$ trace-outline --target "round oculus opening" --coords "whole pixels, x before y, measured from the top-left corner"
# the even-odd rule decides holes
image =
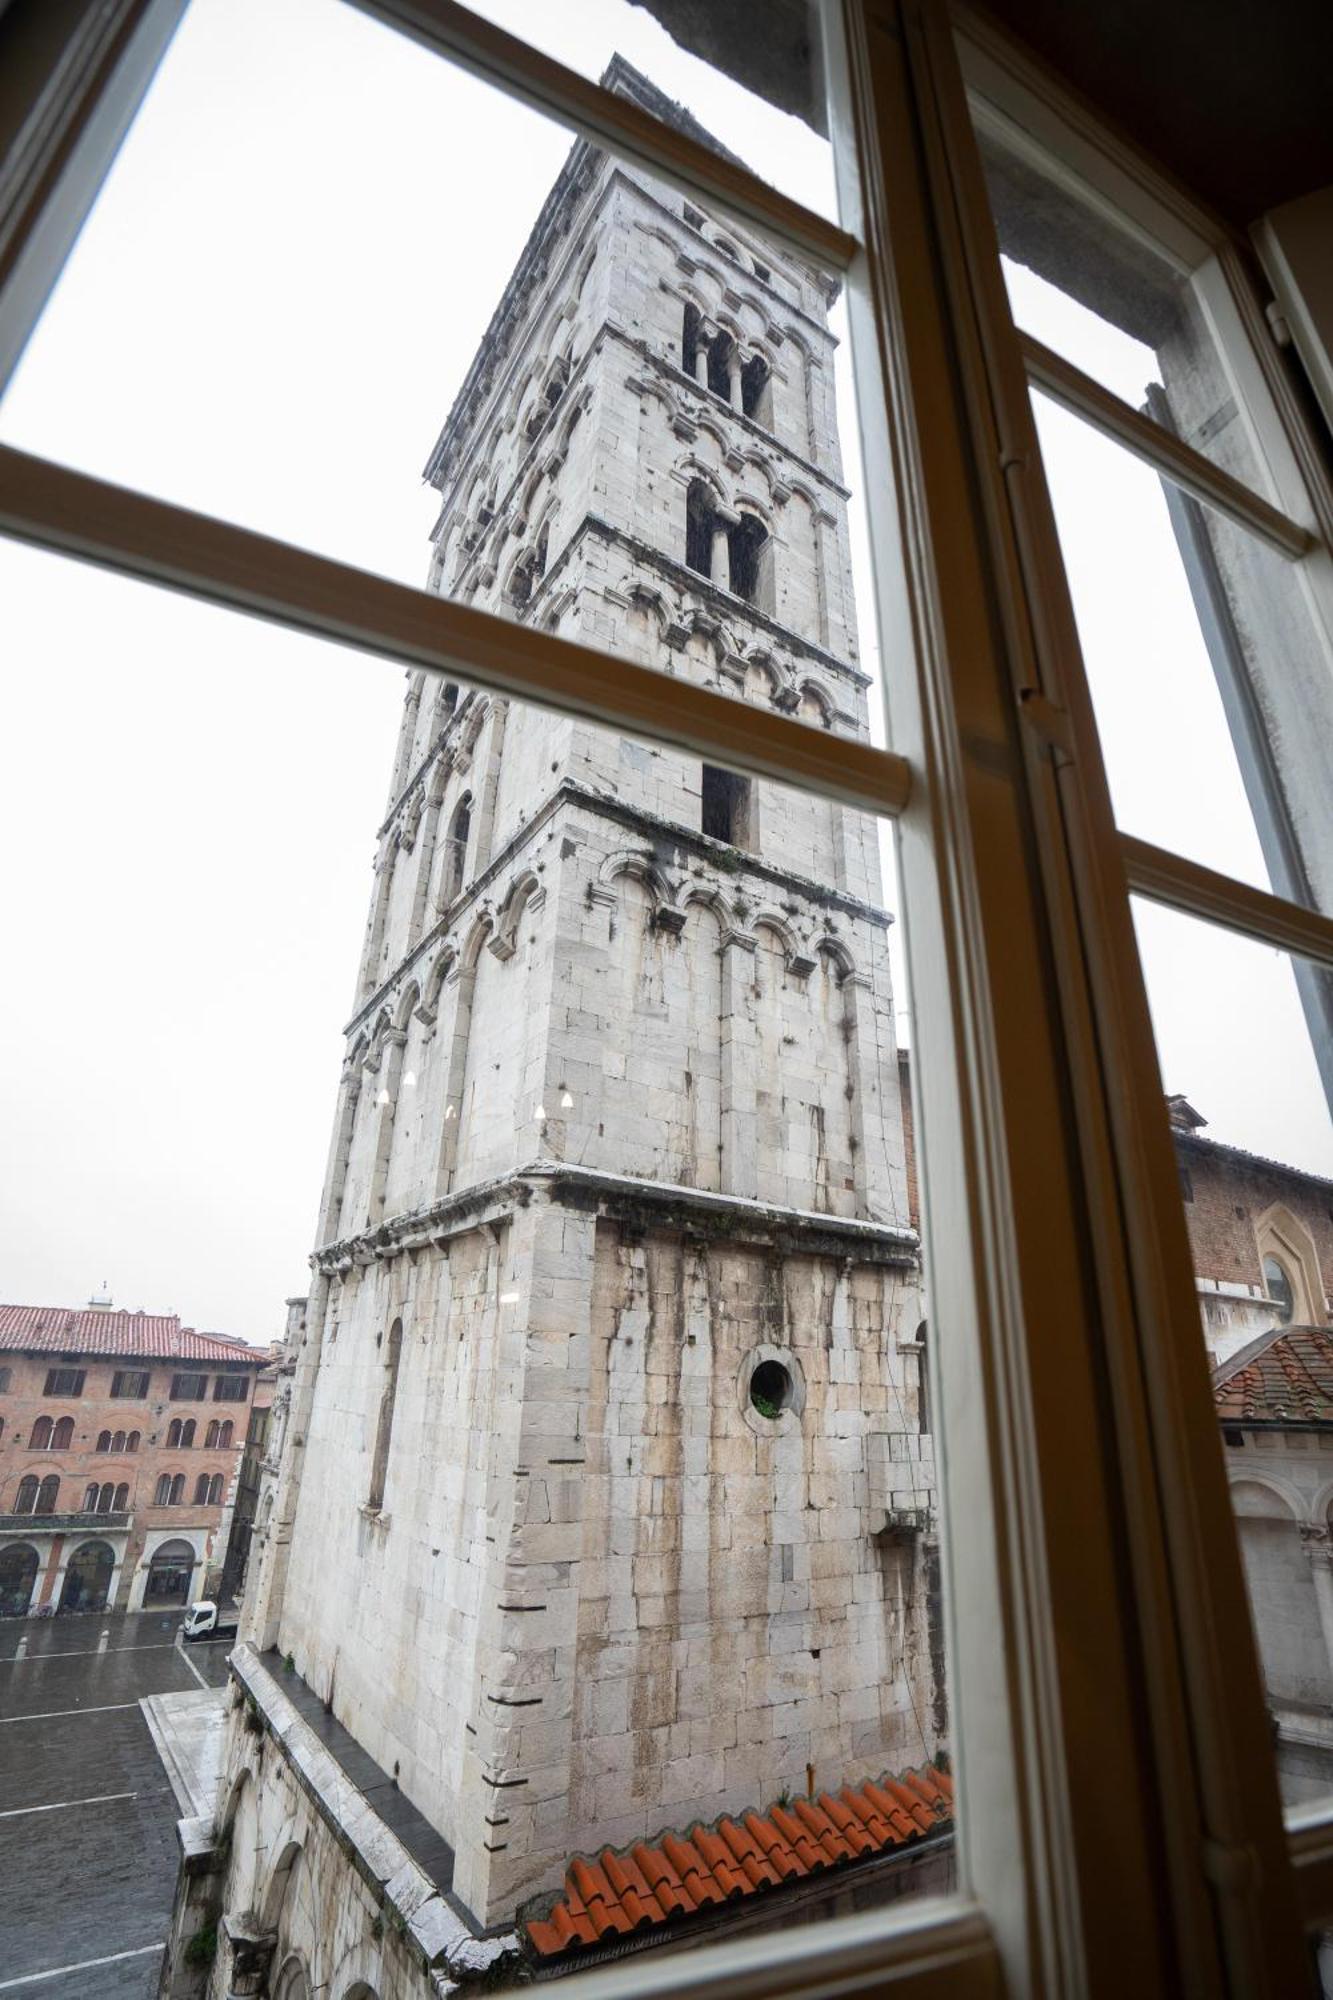
[[[751,1404],[760,1415],[769,1419],[775,1419],[791,1404],[793,1395],[793,1379],[787,1368],[775,1360],[765,1359],[756,1366],[750,1378],[749,1395]]]

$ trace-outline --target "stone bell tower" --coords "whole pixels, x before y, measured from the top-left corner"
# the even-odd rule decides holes
[[[409,684],[347,1054],[284,1470],[250,1615],[455,1850],[454,1894],[487,1925],[560,1880],[569,1856],[763,1803],[782,1787],[849,1783],[931,1757],[944,1730],[929,1616],[933,1467],[920,1374],[917,1238],[911,1224],[876,826],[865,816],[574,721],[417,676]],[[426,468],[441,497],[431,588],[853,738],[867,736],[867,677],[858,664],[828,313],[836,287],[819,271],[579,142],[546,202]],[[606,80],[670,119],[687,118],[618,58]]]

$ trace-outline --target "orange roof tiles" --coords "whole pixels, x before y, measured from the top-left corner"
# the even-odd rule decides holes
[[[1215,1402],[1223,1422],[1290,1423],[1333,1423],[1333,1330],[1308,1326],[1286,1329],[1239,1368],[1225,1365],[1215,1374]]]
[[[244,1361],[263,1367],[272,1359],[269,1353],[228,1336],[203,1333],[181,1325],[178,1316],[131,1313],[121,1309],[85,1310],[0,1304],[0,1350],[210,1361]]]
[[[654,1845],[639,1843],[620,1855],[607,1847],[595,1858],[571,1861],[563,1890],[545,1916],[529,1918],[524,1928],[537,1956],[548,1959],[600,1945],[899,1848],[952,1828],[953,1788],[951,1775],[933,1764],[924,1769],[818,1797],[771,1805],[766,1812],[722,1817],[714,1827],[696,1826],[687,1834],[667,1833]]]

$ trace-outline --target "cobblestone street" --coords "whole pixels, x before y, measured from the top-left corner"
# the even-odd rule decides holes
[[[183,1613],[171,1611],[6,1622],[0,1626],[0,1877],[6,1884],[6,1916],[0,1941],[0,1994],[35,2000],[146,2000],[154,1993],[173,1895],[177,1861],[175,1823],[180,1811],[139,1705],[141,1697],[226,1681],[226,1644],[194,1646],[186,1657],[175,1643]]]

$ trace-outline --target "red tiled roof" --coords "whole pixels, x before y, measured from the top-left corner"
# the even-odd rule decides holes
[[[1225,1363],[1215,1378],[1215,1401],[1222,1421],[1333,1423],[1333,1329],[1303,1326],[1285,1329],[1241,1366],[1229,1370]]]
[[[564,1889],[546,1916],[529,1918],[524,1928],[535,1953],[544,1960],[574,1953],[896,1849],[952,1828],[953,1790],[951,1775],[932,1764],[927,1769],[829,1794],[770,1806],[766,1813],[721,1818],[713,1829],[697,1825],[688,1835],[665,1834],[653,1845],[640,1843],[620,1854],[608,1848],[592,1859],[575,1858],[568,1869]]]
[[[124,1310],[73,1310],[65,1307],[0,1305],[0,1349],[220,1362],[241,1360],[264,1366],[269,1354],[228,1337],[198,1332],[181,1325],[178,1316],[131,1313]]]

